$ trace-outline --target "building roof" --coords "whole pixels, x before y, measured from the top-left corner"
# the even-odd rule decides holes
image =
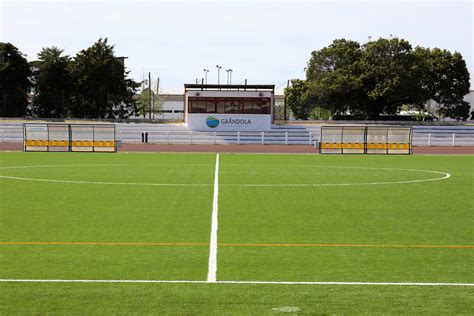
[[[257,90],[255,91],[269,90],[274,91],[275,87],[275,85],[229,85],[207,84],[184,84],[185,91],[192,90],[223,90],[221,89],[230,90]]]

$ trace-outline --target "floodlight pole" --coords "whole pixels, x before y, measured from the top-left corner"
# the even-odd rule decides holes
[[[156,100],[158,104],[160,104],[159,101],[159,91],[160,77],[157,78],[156,94]],[[153,104],[155,107],[155,102]]]
[[[216,66],[218,73],[218,85],[220,85],[220,69],[223,67],[219,65],[216,65]]]
[[[284,121],[287,121],[287,100],[285,92],[284,95]],[[290,80],[288,80],[287,83],[287,88],[288,88],[290,84]]]
[[[203,70],[205,74],[205,83],[207,86],[207,77],[209,70],[210,69],[203,69]]]
[[[151,74],[149,71],[148,78],[148,90],[149,88],[148,95],[149,111],[149,119],[151,120],[152,111],[151,96]]]
[[[233,70],[232,69],[228,69],[226,70],[227,74],[227,85],[230,85],[231,83],[231,75]]]

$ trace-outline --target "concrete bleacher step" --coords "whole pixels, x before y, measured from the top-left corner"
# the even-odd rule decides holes
[[[299,125],[285,125],[275,124],[271,126],[271,129],[280,130],[282,129],[287,130],[305,130],[306,128],[305,126]]]

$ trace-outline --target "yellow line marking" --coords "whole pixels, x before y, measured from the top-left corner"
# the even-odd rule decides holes
[[[399,244],[341,244],[309,243],[290,243],[286,244],[256,243],[219,243],[218,246],[229,247],[352,247],[385,248],[427,248],[450,249],[474,249],[474,245],[427,245],[405,244],[407,245]],[[209,246],[209,243],[164,242],[20,242],[8,241],[6,242],[0,242],[0,245],[94,245],[117,246]]]

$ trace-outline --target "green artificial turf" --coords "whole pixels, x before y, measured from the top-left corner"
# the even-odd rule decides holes
[[[474,283],[474,248],[449,248],[453,246],[474,246],[473,188],[474,156],[404,156],[276,155],[221,154],[219,172],[218,280],[251,281],[332,282],[407,282]],[[171,154],[143,153],[95,154],[83,153],[0,153],[0,218],[0,279],[178,280],[205,281],[207,277],[215,163],[216,154]],[[287,310],[302,313],[444,313],[472,314],[474,310],[474,287],[336,285],[154,284],[0,283],[0,314],[34,313],[38,314],[272,314]],[[444,176],[451,175],[448,179],[430,181]]]

